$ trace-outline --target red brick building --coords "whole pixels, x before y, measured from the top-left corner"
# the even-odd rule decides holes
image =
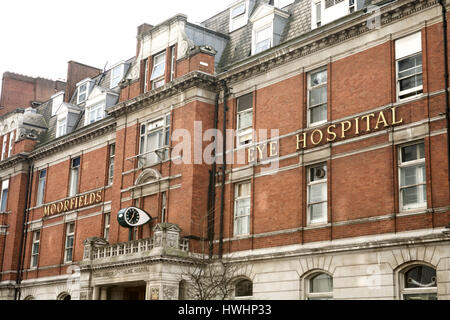
[[[13,114],[18,132],[10,154],[4,142],[5,156],[0,164],[2,187],[0,222],[0,296],[4,299],[148,299],[157,300],[196,298],[188,271],[202,256],[237,266],[230,275],[230,299],[450,299],[449,179],[447,49],[448,34],[444,25],[443,4],[433,0],[403,1],[266,1],[242,0],[197,26],[180,14],[156,26],[139,26],[136,56],[98,74],[82,76],[71,82],[77,88],[54,97],[37,108]],[[152,220],[134,228],[147,213]]]

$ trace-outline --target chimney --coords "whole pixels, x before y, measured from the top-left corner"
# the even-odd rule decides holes
[[[102,73],[103,70],[89,66],[73,61],[69,61],[68,64],[67,80],[67,84],[65,92],[65,102],[69,102],[76,90],[76,84],[83,80],[87,78],[92,78]]]
[[[140,55],[139,54],[141,46],[141,42],[144,34],[151,30],[155,26],[148,24],[145,23],[139,26],[138,25],[137,38],[137,44],[136,53],[136,57]]]

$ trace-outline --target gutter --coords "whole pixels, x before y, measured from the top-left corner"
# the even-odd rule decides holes
[[[226,156],[227,137],[226,133],[227,115],[228,108],[227,101],[229,94],[229,89],[225,80],[222,81],[222,85],[224,93],[223,100],[223,133],[222,131],[223,138],[222,159],[223,157],[222,170],[222,177],[221,196],[220,219],[220,223],[219,246],[219,259],[222,259],[223,255],[223,244],[224,238],[223,240],[224,216],[225,194],[226,171],[226,167],[227,163],[226,159],[227,155]]]
[[[22,232],[20,243],[18,259],[18,263],[16,277],[15,297],[14,300],[20,300],[21,291],[20,288],[20,284],[22,280],[22,274],[25,257],[27,237],[28,213],[28,208],[30,207],[31,197],[31,190],[33,177],[34,165],[31,165],[29,160],[29,169],[26,187],[26,192],[25,197],[26,201],[25,206],[23,213]]]
[[[449,79],[448,56],[448,43],[447,38],[448,34],[447,27],[447,20],[446,13],[447,15],[446,4],[446,0],[439,0],[439,4],[440,4],[442,8],[443,30],[444,57],[444,68],[445,72],[444,76],[445,80],[446,107],[445,115],[446,117],[447,139],[447,156],[448,172],[449,192],[450,190],[450,117],[450,104],[449,83]]]

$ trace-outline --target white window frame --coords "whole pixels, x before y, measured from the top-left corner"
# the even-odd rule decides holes
[[[7,135],[6,133],[3,137],[2,151],[1,156],[1,161],[5,160],[6,154],[7,139]]]
[[[251,192],[252,188],[251,181],[247,181],[243,182],[237,183],[235,184],[234,215],[234,236],[246,236],[250,234],[250,230],[251,228],[250,224],[251,210]],[[238,215],[239,210],[241,207],[242,203],[246,203],[244,202],[249,202],[248,208],[248,212],[243,214]],[[248,185],[248,195],[239,195],[240,186]],[[241,232],[242,227],[239,226],[242,220],[246,220],[247,229]]]
[[[436,280],[435,278],[436,286],[431,287],[415,288],[406,288],[405,281],[405,279],[406,273],[410,271],[415,268],[423,266],[424,267],[428,267],[433,269],[437,272],[436,268],[433,267],[425,264],[413,264],[412,266],[406,267],[398,273],[400,288],[400,300],[404,300],[405,299],[404,295],[423,294],[436,294],[436,296],[438,296],[437,285],[437,273],[436,276]]]
[[[86,101],[88,97],[89,85],[89,81],[85,81],[81,83],[80,83],[77,88],[77,104],[80,104]],[[84,87],[85,85],[85,89],[84,90],[80,90]],[[84,99],[80,98],[84,95]]]
[[[422,79],[422,84],[412,88],[406,90],[400,91],[400,82],[405,79],[421,75],[423,76],[423,57],[422,52],[418,52],[411,55],[401,58],[396,61],[396,67],[397,73],[396,71],[397,83],[397,101],[403,101],[409,99],[413,99],[419,97],[423,95],[423,78]],[[402,78],[400,78],[399,73],[400,73],[399,66],[401,61],[414,57],[419,55],[421,56],[420,60],[422,64],[410,69],[415,69],[420,67],[420,72],[415,73]],[[415,94],[406,97],[402,97],[402,96],[410,94],[415,92]]]
[[[67,131],[67,116],[65,116],[62,118],[57,120],[57,127],[56,138],[60,137],[64,135],[66,135]]]
[[[328,174],[327,163],[319,163],[314,165],[307,167],[307,225],[326,224],[328,221]],[[310,200],[311,192],[311,188],[318,185],[324,185],[325,189],[324,194],[325,192],[325,199],[320,200],[322,201],[312,202]],[[325,203],[325,212],[322,213],[322,217],[319,219],[312,220],[312,216],[311,207],[318,204],[322,204]],[[325,171],[325,175],[321,180],[311,181],[311,170],[323,167]]]
[[[232,32],[246,25],[247,23],[248,12],[248,8],[247,1],[243,1],[239,3],[230,8],[229,30],[229,32]],[[236,14],[234,10],[244,7],[239,11]]]
[[[73,261],[74,248],[75,240],[75,224],[76,223],[72,222],[66,225],[65,247],[64,252],[64,263],[68,263]],[[72,228],[71,227],[73,226],[73,230],[71,230]],[[70,238],[71,240],[71,246],[70,243]],[[70,251],[70,255],[69,257],[69,253]]]
[[[322,24],[322,4],[320,0],[319,2],[315,2],[314,4],[315,16],[315,27],[319,28]],[[318,9],[319,7],[319,11],[318,13]]]
[[[12,154],[14,142],[15,131],[11,131],[10,134],[9,139],[8,156],[9,158]]]
[[[85,126],[96,122],[104,118],[105,116],[105,102],[103,101],[86,108],[85,122]],[[92,115],[94,116],[92,119]]]
[[[322,67],[317,69],[309,71],[307,77],[307,115],[308,127],[312,127],[322,125],[328,121],[328,67]],[[325,103],[315,105],[311,105],[311,94],[312,90],[321,88],[322,87],[326,87],[326,94],[327,98]],[[325,104],[326,106],[326,118],[315,122],[311,122],[311,110]],[[327,77],[326,82],[318,84],[313,86],[311,83],[311,76],[314,74],[323,72],[324,70]]]
[[[116,66],[111,69],[110,78],[110,89],[112,89],[118,86],[120,82],[123,78],[124,74],[124,69],[125,65],[122,63]],[[119,74],[115,76],[114,75],[115,70],[119,70]]]
[[[171,57],[170,76],[170,81],[172,81],[174,80],[176,76],[175,72],[176,60],[175,50],[175,46],[170,47]]]
[[[111,220],[111,213],[109,212],[104,214],[104,223],[103,236],[106,241],[109,241],[110,224]]]
[[[316,272],[306,278],[305,279],[305,299],[308,300],[329,300],[333,299],[333,278],[331,275],[325,272]],[[325,275],[330,278],[331,278],[332,290],[332,291],[328,292],[311,292],[311,282],[312,280],[321,275]]]
[[[40,241],[41,231],[39,230],[33,232],[32,245],[31,251],[30,268],[33,269],[37,268],[38,266],[39,259]]]
[[[418,210],[427,208],[427,197],[426,168],[426,164],[425,145],[423,141],[419,142],[415,141],[415,142],[399,146],[398,151],[398,181],[400,209],[401,212]],[[422,177],[425,182],[414,184],[416,185],[401,186],[402,180],[402,169],[413,167],[422,167],[422,165],[425,169],[425,177]],[[422,202],[418,202],[414,205],[410,205],[406,207],[403,203],[403,198],[402,189],[417,187],[420,189],[421,186],[425,186],[425,194],[421,194],[424,201]],[[418,159],[410,161],[403,162],[402,157],[402,149],[411,146],[416,146],[416,150]],[[424,150],[424,157],[420,159],[420,151],[419,146],[423,144]],[[416,173],[420,171],[416,171]]]
[[[161,197],[161,222],[166,222],[167,210],[167,192],[163,192]]]
[[[273,44],[273,23],[269,24],[268,24],[263,27],[253,30],[253,54],[257,54],[271,48]],[[262,40],[258,41],[258,35],[262,33],[269,29],[269,32],[270,36]],[[258,44],[262,43],[268,41],[268,45],[267,48],[262,49],[258,49]]]
[[[356,10],[356,0],[349,0],[349,12],[350,14],[355,12]]]
[[[115,144],[110,144],[109,147],[109,155],[108,174],[108,181],[109,185],[112,185],[114,176],[114,170],[115,152]]]
[[[0,204],[0,212],[6,212],[8,203],[9,185],[9,179],[5,179],[7,180],[3,180],[1,185]],[[5,192],[6,190],[6,194]]]
[[[149,63],[149,60],[148,58],[144,60],[144,93],[148,92],[149,85],[148,82]]]
[[[70,169],[69,190],[69,197],[75,196],[79,191],[79,179],[81,164],[81,157],[80,156],[76,157],[75,157],[70,160]],[[74,163],[76,159],[80,159],[79,160],[80,163],[78,165],[74,165]]]
[[[152,73],[150,81],[151,81],[152,90],[162,86],[165,84],[166,63],[166,53],[164,50],[163,52],[156,54],[153,58],[153,62]],[[162,75],[155,75],[156,68],[160,66],[164,64]],[[161,57],[163,57],[163,59],[158,63],[155,62]]]
[[[38,172],[38,184],[37,193],[36,206],[39,206],[43,204],[44,203],[45,195],[45,191],[47,176],[47,169],[43,169]],[[43,177],[42,174],[45,173],[45,174]]]
[[[254,107],[253,98],[253,93],[249,93],[241,96],[236,99],[237,108],[236,127],[236,132],[237,146],[238,148],[247,146],[253,143],[253,111]],[[248,96],[251,96],[251,105],[249,108],[239,111],[239,104],[240,100]],[[251,125],[247,127],[240,127],[240,118],[248,114],[252,115],[251,116]],[[251,136],[251,138],[247,140],[242,141],[242,139]],[[247,143],[244,142],[247,141]]]
[[[162,161],[169,159],[170,133],[170,113],[163,116],[141,124],[140,129],[140,151],[138,159],[139,159],[139,168],[154,165]],[[148,139],[150,135],[154,135],[160,131],[162,136],[159,141],[158,147],[152,150],[147,150]]]

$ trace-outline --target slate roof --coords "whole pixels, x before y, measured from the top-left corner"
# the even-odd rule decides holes
[[[251,55],[252,35],[252,24],[250,21],[243,27],[229,33],[229,27],[230,13],[229,8],[202,22],[203,26],[214,31],[229,35],[230,39],[225,50],[218,67],[218,72],[226,71],[230,65],[232,65],[247,58]],[[311,0],[296,0],[295,2],[281,9],[290,14],[288,22],[281,40],[281,42],[287,41],[311,30]],[[271,0],[257,0],[250,15],[251,16],[261,3],[269,4]]]
[[[48,130],[40,134],[39,134],[37,147],[41,146],[55,139],[56,135],[57,117],[52,115],[53,100],[51,99],[36,108],[36,113],[44,117],[36,117],[30,116],[30,119],[40,119],[33,122],[39,121],[39,126],[46,126]],[[92,79],[94,82],[94,86],[100,87],[104,91],[117,93],[115,94],[120,94],[120,89],[118,86],[110,90],[110,81],[111,69],[109,69]],[[75,126],[72,131],[73,132],[85,127],[84,123],[85,113],[85,102],[77,106],[77,92],[75,92],[68,102],[71,108],[81,109],[80,114]],[[125,63],[130,64],[135,60],[135,56],[133,58],[126,60]],[[125,70],[123,77],[124,79],[129,70]]]

